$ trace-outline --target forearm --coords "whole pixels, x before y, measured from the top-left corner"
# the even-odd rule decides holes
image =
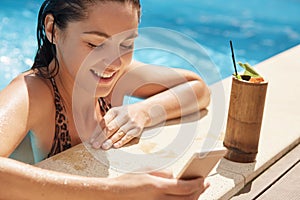
[[[109,194],[110,192],[110,188],[109,181],[105,182],[100,178],[90,178],[66,174],[42,169],[29,165],[7,158],[0,157],[0,179],[1,185],[0,190],[1,198],[8,199],[33,199],[31,200],[40,199],[68,199],[72,200],[81,199],[111,199]]]
[[[128,200],[142,200],[164,199],[169,198],[172,196],[176,199],[186,199],[186,198],[196,194],[200,195],[208,186],[204,186],[204,179],[195,179],[186,181],[173,179],[165,179],[160,177],[156,177],[148,174],[127,174],[114,178],[91,178],[72,175],[41,169],[36,167],[18,162],[11,159],[0,157],[0,198],[7,200],[23,199],[38,200],[54,200],[58,199],[67,200],[94,200],[113,200],[117,199]]]
[[[204,82],[195,80],[178,85],[163,92],[157,94],[141,102],[144,108],[146,113],[148,114],[149,120],[147,120],[146,127],[155,125],[166,120],[177,118],[181,116],[187,115],[195,112],[205,108],[209,105],[210,99],[210,93],[208,88]]]

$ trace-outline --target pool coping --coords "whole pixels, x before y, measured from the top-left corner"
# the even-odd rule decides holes
[[[300,44],[290,49],[272,57],[256,65],[255,68],[264,76],[268,79],[269,83],[266,100],[265,108],[256,163],[238,163],[227,160],[223,158],[216,167],[207,179],[211,184],[210,188],[198,199],[229,199],[244,187],[248,183],[254,179],[289,151],[300,143],[300,130],[297,124],[300,120],[300,108],[296,98],[300,98],[300,81],[297,82],[297,70],[300,65],[300,61],[297,56],[300,55]],[[100,167],[92,156],[88,152],[85,146],[80,144],[60,154],[39,163],[36,166],[47,169],[87,176],[94,176],[95,172],[106,171],[107,169]],[[180,159],[174,163],[173,171],[180,167],[189,154],[197,148],[203,139],[202,133],[205,134],[211,129],[210,124],[215,114],[217,113],[209,112],[197,125],[201,136],[197,137],[199,141],[193,143],[190,149],[185,153],[184,158]],[[219,142],[217,146],[220,146],[224,137],[224,131],[226,127],[226,123],[229,101],[231,78],[227,78],[211,86],[212,94],[219,89],[220,83],[223,88],[225,101],[224,106],[224,116],[221,134],[217,139]],[[176,125],[164,131],[168,133],[180,128]],[[213,104],[209,106],[208,111],[212,110],[215,105]],[[118,171],[114,176],[121,175]],[[163,141],[169,141],[164,137]],[[287,70],[292,73],[287,74]]]

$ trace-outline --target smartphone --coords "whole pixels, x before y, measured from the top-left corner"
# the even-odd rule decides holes
[[[226,151],[226,149],[218,149],[216,150],[201,152],[194,153],[193,155],[186,164],[181,171],[177,174],[177,179],[191,179],[201,177],[207,177],[208,175],[221,158],[225,155]]]

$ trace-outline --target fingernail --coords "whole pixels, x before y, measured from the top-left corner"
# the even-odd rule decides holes
[[[111,131],[115,129],[116,128],[112,125],[108,125],[107,128],[108,131]]]
[[[95,142],[92,144],[93,148],[98,149],[100,148],[100,143],[99,142]]]
[[[112,141],[110,140],[108,140],[104,142],[101,147],[106,150],[107,149],[109,149],[112,145]]]
[[[120,143],[118,142],[113,145],[115,149],[116,148],[119,148],[120,147]]]

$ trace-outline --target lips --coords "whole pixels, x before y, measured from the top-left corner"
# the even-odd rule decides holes
[[[118,71],[106,71],[100,72],[96,70],[92,69],[89,71],[91,71],[93,75],[94,75],[101,80],[98,81],[101,82],[108,82],[112,80],[114,76],[117,72]]]

